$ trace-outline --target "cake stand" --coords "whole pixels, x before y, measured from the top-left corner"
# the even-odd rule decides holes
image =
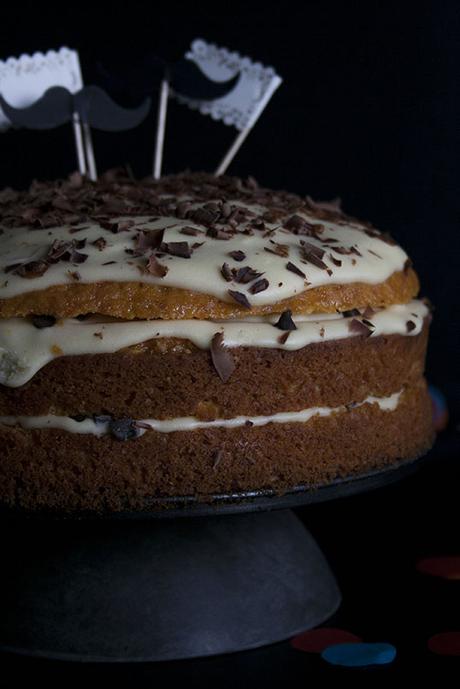
[[[298,487],[280,497],[267,491],[211,496],[208,503],[190,498],[151,499],[144,512],[122,513],[114,517],[81,515],[71,518],[3,511],[1,584],[0,649],[4,651],[66,660],[119,662],[170,660],[235,652],[277,642],[323,623],[338,609],[342,597],[326,559],[308,531],[293,513],[292,508],[341,498],[390,484],[413,472],[426,458],[422,458],[316,488]]]

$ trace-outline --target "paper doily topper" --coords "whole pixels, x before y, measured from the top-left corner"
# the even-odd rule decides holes
[[[208,43],[201,39],[197,39],[192,42],[190,51],[185,54],[185,59],[197,66],[209,82],[224,85],[234,83],[234,87],[226,90],[225,94],[211,99],[193,92],[193,88],[186,91],[186,83],[192,84],[191,74],[184,81],[180,91],[174,83],[169,84],[167,76],[162,82],[160,93],[154,168],[154,177],[158,178],[161,173],[161,165],[168,96],[170,92],[178,102],[237,129],[239,134],[217,168],[215,174],[220,175],[224,173],[233,159],[275,91],[282,84],[282,79],[274,70],[228,49]]]
[[[152,101],[148,98],[137,108],[127,109],[117,104],[98,86],[83,86],[77,52],[65,48],[57,53],[51,52],[46,55],[38,53],[32,56],[22,56],[19,60],[11,59],[5,63],[5,77],[0,83],[0,104],[4,127],[7,125],[41,130],[53,128],[72,121],[85,146],[86,159],[83,151],[79,151],[79,143],[76,135],[80,172],[86,174],[85,163],[88,162],[90,179],[97,179],[91,139],[90,127],[107,131],[121,131],[135,127],[147,116]]]
[[[0,93],[8,104],[15,108],[26,108],[42,97],[47,90],[54,87],[65,87],[72,95],[83,88],[83,82],[78,52],[62,46],[58,51],[49,51],[45,53],[37,52],[32,55],[23,54],[19,58],[11,57],[4,61],[0,61]],[[91,179],[96,180],[96,170],[94,154],[89,126],[82,123],[77,113],[74,113],[72,120],[79,171],[82,175],[88,174]],[[6,131],[12,124],[3,110],[0,109],[0,130]]]

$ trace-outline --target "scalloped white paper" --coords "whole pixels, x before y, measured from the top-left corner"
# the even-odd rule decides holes
[[[240,71],[240,78],[234,89],[228,94],[221,98],[210,101],[203,101],[195,100],[174,94],[177,100],[187,106],[237,129],[241,131],[252,127],[269,101],[274,92],[282,82],[281,78],[272,67],[267,67],[258,62],[254,62],[248,57],[241,56],[236,52],[210,44],[201,39],[195,39],[192,44],[190,51],[184,56],[195,63],[207,77],[217,82],[229,80]]]
[[[79,91],[83,86],[79,57],[77,51],[62,46],[58,51],[49,51],[45,53],[37,52],[32,55],[24,54],[17,58],[11,57],[4,61],[0,61],[0,92],[8,103],[17,108],[23,108],[32,104],[46,92],[50,87],[61,86],[66,88],[72,93]],[[0,108],[0,130],[8,129],[11,125],[8,119]]]

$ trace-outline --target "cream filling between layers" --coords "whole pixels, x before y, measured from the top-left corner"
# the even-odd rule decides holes
[[[313,343],[354,337],[360,333],[350,331],[350,323],[354,316],[345,318],[339,314],[294,315],[297,329],[290,332],[285,343],[279,341],[283,331],[273,326],[280,316],[254,317],[229,321],[193,320],[164,320],[113,322],[92,319],[85,321],[66,319],[57,322],[55,326],[37,329],[29,319],[16,318],[0,320],[0,384],[11,387],[18,387],[26,383],[44,366],[55,358],[62,356],[111,353],[153,339],[171,337],[189,340],[200,349],[209,349],[214,335],[220,331],[223,335],[223,344],[228,347],[253,347],[282,349],[289,351],[297,350]],[[414,336],[419,334],[429,310],[421,300],[414,300],[406,304],[394,305],[375,312],[370,318],[373,327],[370,337],[395,334]],[[412,323],[412,331],[407,326],[408,322]]]
[[[326,417],[334,414],[347,412],[349,409],[345,404],[337,407],[314,407],[294,412],[282,412],[266,416],[241,416],[230,419],[218,419],[211,421],[202,421],[194,417],[184,417],[164,420],[144,419],[140,423],[149,425],[152,430],[164,433],[221,427],[228,428],[235,428],[243,426],[249,423],[253,426],[262,426],[272,423],[305,423],[315,416]],[[6,416],[0,417],[0,424],[12,426],[19,426],[25,429],[42,429],[49,428],[62,430],[72,433],[102,436],[110,433],[110,422],[97,422],[92,419],[86,419],[80,422],[65,416],[44,415],[46,416]],[[402,390],[387,397],[382,398],[370,396],[358,403],[353,403],[352,408],[356,408],[367,404],[377,404],[382,411],[393,411],[397,408]],[[147,431],[140,427],[138,437]]]

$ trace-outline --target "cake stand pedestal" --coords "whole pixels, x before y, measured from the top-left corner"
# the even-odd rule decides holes
[[[80,661],[147,661],[180,659],[239,651],[277,642],[325,622],[338,608],[341,598],[337,583],[320,549],[290,508],[343,497],[391,483],[413,471],[423,460],[417,460],[367,475],[313,489],[299,487],[282,497],[259,491],[237,495],[213,496],[210,505],[187,498],[168,499],[166,508],[151,500],[145,513],[123,514],[117,518],[63,519],[7,513],[3,516],[2,563],[0,570],[0,650],[23,654]]]

